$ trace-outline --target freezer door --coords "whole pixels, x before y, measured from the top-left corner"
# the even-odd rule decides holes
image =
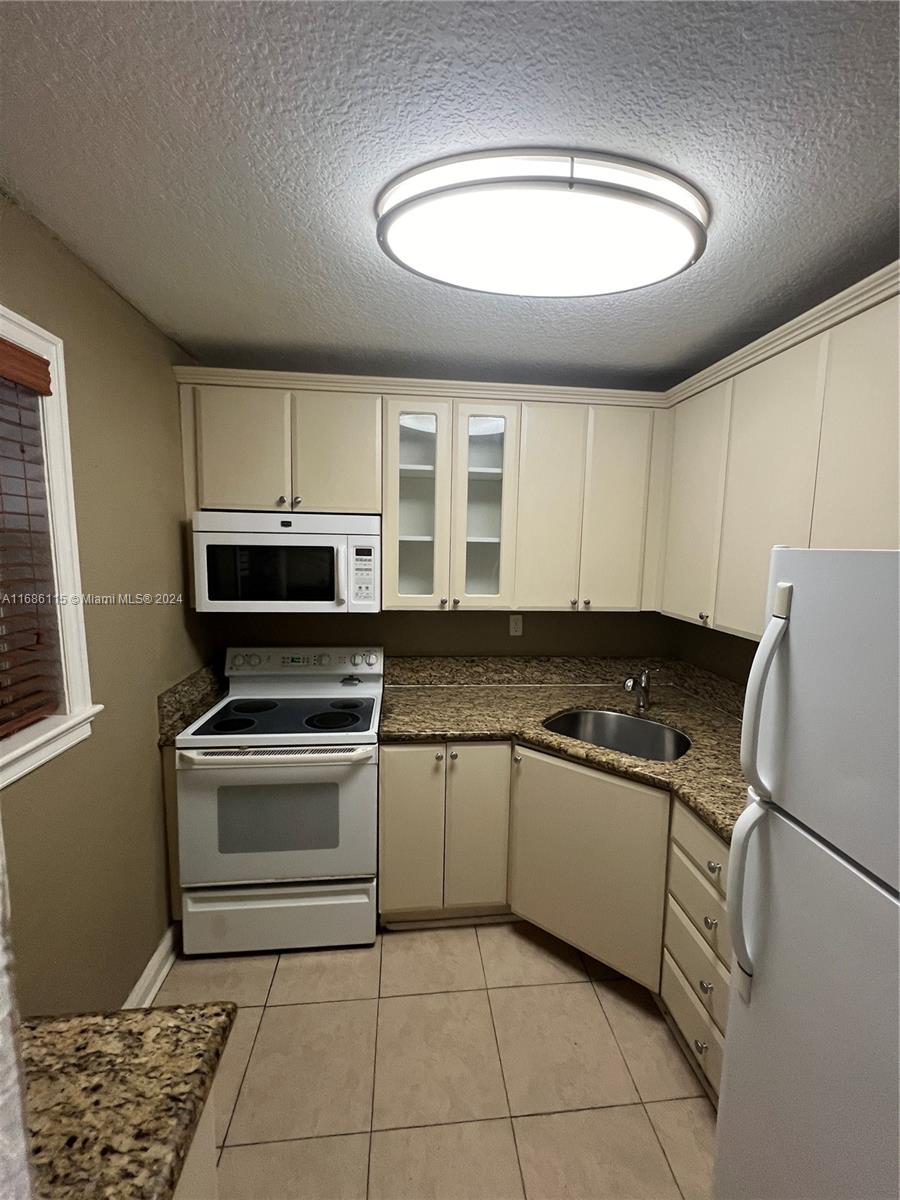
[[[896,1200],[898,1172],[898,903],[895,897],[777,812],[771,809],[756,827],[749,845],[743,898],[729,894],[729,906],[741,902],[754,973],[748,1001],[732,986],[720,1098],[714,1195],[719,1200]]]
[[[891,551],[776,550],[772,554],[768,608],[772,613],[777,582],[793,584],[788,626],[775,654],[763,695],[759,727],[758,772],[770,787],[773,803],[896,891],[900,883],[897,848],[900,817],[898,766],[900,762],[898,699],[900,691],[900,602],[898,598],[899,552]]]

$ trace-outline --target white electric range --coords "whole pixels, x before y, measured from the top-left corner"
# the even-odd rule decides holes
[[[226,659],[229,694],[176,738],[179,851],[184,951],[187,955],[373,943],[376,929],[378,751],[377,736],[383,689],[383,651],[376,648],[254,648],[229,649]]]

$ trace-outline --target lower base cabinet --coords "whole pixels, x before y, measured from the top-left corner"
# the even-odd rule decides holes
[[[514,913],[545,929],[656,992],[659,992],[670,799],[666,792],[519,747],[513,763],[510,822],[509,903]]]
[[[404,919],[420,914],[502,908],[507,904],[507,872],[511,749],[508,743],[463,743],[387,745],[380,750],[379,861],[379,907],[382,917]]]

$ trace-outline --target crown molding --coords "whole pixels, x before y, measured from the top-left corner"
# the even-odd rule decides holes
[[[175,366],[173,370],[178,383],[192,385],[268,386],[297,390],[372,392],[384,395],[407,395],[489,401],[521,400],[620,405],[658,408],[667,406],[665,392],[478,382],[470,381],[423,379],[383,376],[301,373],[187,366]]]
[[[896,295],[900,289],[900,262],[894,262],[825,301],[819,305],[674,386],[665,393],[665,407],[671,407],[688,397],[730,378]]]
[[[173,367],[178,384],[279,387],[287,390],[348,391],[481,401],[519,400],[598,404],[669,409],[686,398],[732,377],[900,293],[900,262],[894,262],[832,297],[812,309],[690,377],[665,392],[409,378],[401,377],[306,373],[184,366]]]

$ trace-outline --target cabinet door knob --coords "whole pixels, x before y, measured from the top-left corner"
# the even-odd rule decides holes
[[[457,751],[450,751],[449,758],[454,761],[458,759],[459,756]]]
[[[714,987],[713,983],[700,979],[699,984],[700,991],[705,995],[709,995],[714,991]]]
[[[708,871],[711,875],[716,876],[720,874],[722,869],[721,864],[713,860],[708,860],[706,865]]]
[[[448,603],[448,598],[446,597],[441,597],[439,602],[441,606],[446,606]]]
[[[577,607],[578,602],[577,598],[572,598],[570,601],[570,605],[573,607]]]
[[[516,753],[513,757],[513,762],[516,764],[520,764],[522,761],[522,756]]]
[[[460,604],[460,599],[455,597],[454,597],[452,602],[453,606],[454,607],[458,607]]]
[[[584,607],[590,607],[591,605],[591,601],[588,597],[582,601],[584,602],[583,603]]]
[[[292,499],[292,504],[296,506],[302,503],[302,496],[294,496]]]
[[[703,918],[704,925],[707,930],[712,931],[716,930],[718,926],[718,920],[706,915]]]
[[[276,504],[279,506],[286,504],[287,500],[286,495],[281,495],[277,497]]]
[[[707,1043],[703,1042],[698,1039],[695,1039],[693,1044],[694,1048],[698,1055],[705,1053],[708,1048]]]
[[[438,751],[435,755],[435,760],[439,762],[443,761],[444,757],[443,753]]]
[[[710,613],[701,611],[697,614],[700,621],[704,622],[708,621]]]

